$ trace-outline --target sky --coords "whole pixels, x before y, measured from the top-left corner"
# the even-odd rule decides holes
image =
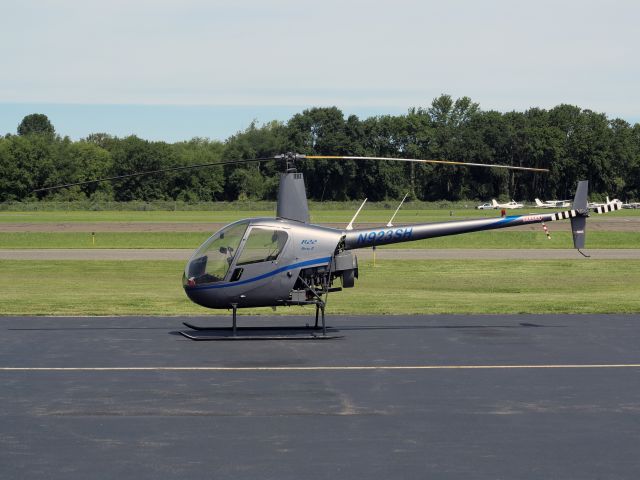
[[[640,71],[637,48],[640,43],[640,2],[628,0],[593,1],[433,0],[360,1],[252,0],[24,0],[13,2],[2,1],[0,26],[0,134],[13,133],[24,115],[35,112],[48,114],[58,133],[79,139],[93,132],[107,132],[121,136],[134,133],[147,139],[177,141],[197,136],[221,139],[247,127],[251,121],[287,120],[292,114],[314,106],[335,106],[360,116],[404,113],[409,107],[427,107],[441,93],[470,97],[485,110],[521,111],[534,106],[548,108],[565,102],[635,122],[640,120],[640,98],[637,88]]]

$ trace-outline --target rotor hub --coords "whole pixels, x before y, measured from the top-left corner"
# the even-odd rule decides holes
[[[297,172],[295,162],[298,160],[304,159],[305,155],[300,154],[293,152],[289,152],[274,156],[274,158],[284,160],[285,172],[288,173],[293,173]]]

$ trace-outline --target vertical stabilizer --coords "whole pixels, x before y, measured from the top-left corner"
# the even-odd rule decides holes
[[[579,181],[573,203],[573,209],[577,211],[582,213],[582,211],[587,212],[588,210],[588,180],[583,180]]]
[[[583,249],[585,246],[586,219],[587,217],[576,217],[571,219],[571,224],[572,232],[573,236],[574,248],[579,249]]]
[[[579,181],[573,204],[573,209],[579,216],[571,217],[571,226],[573,237],[574,247],[579,250],[583,249],[585,245],[586,223],[586,217],[588,213],[588,181],[584,180],[585,181]]]
[[[309,223],[309,214],[304,181],[302,173],[294,172],[288,172],[280,174],[280,179],[277,203],[277,217],[297,221],[304,223]]]

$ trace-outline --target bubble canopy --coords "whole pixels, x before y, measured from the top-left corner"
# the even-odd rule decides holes
[[[189,260],[185,269],[184,281],[185,285],[194,286],[223,281],[232,263],[249,224],[248,220],[229,225],[217,232],[209,238],[206,242],[202,244]]]

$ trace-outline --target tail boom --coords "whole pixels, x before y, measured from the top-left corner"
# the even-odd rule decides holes
[[[584,217],[588,215],[574,210],[553,213],[510,216],[502,218],[494,218],[449,222],[445,222],[398,226],[393,228],[363,229],[352,230],[345,233],[345,249],[367,248],[376,245],[385,245],[438,237],[512,227],[530,224],[548,222],[579,217]]]
[[[586,219],[589,215],[588,200],[588,181],[579,181],[573,203],[573,209],[559,212],[510,216],[502,218],[496,218],[399,226],[394,228],[366,229],[353,230],[344,233],[344,248],[348,250],[374,246],[392,244],[451,235],[513,227],[536,223],[541,223],[562,220],[570,220],[573,237],[574,246],[581,253],[586,256],[581,250],[585,247]],[[597,213],[605,213],[621,209],[621,204],[616,202],[608,202],[607,204],[596,209]]]

